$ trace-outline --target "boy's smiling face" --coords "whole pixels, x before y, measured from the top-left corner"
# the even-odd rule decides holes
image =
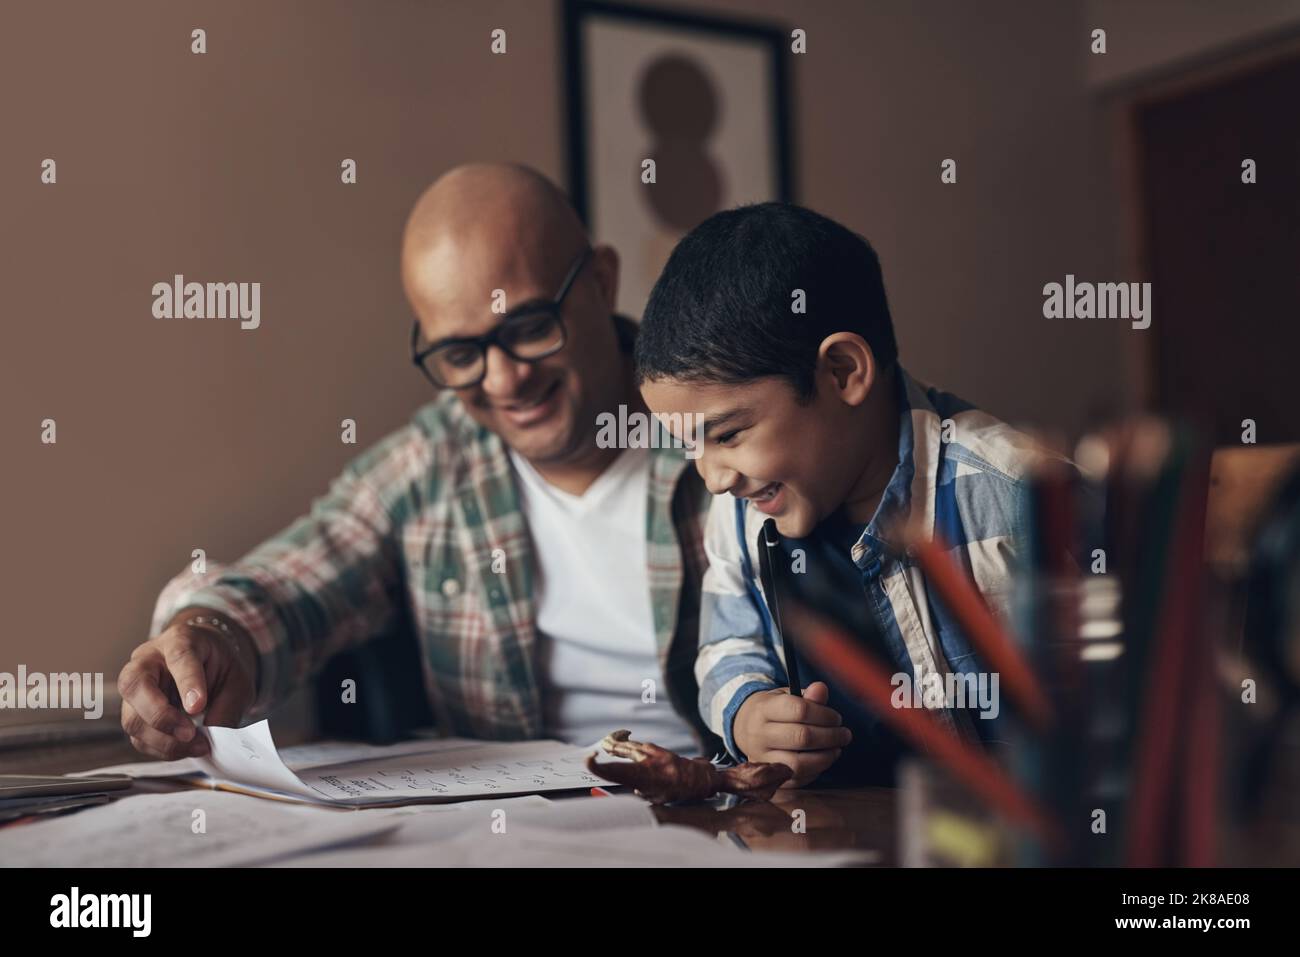
[[[702,414],[703,435],[696,464],[710,492],[749,499],[751,506],[774,519],[778,530],[785,537],[803,537],[851,496],[863,475],[870,438],[861,434],[863,422],[857,408],[860,402],[848,402],[832,378],[821,381],[815,394],[803,403],[792,385],[782,377],[766,377],[739,384],[704,383],[677,379],[650,379],[640,386],[646,405],[659,417],[679,413],[677,419],[660,419],[668,429],[673,422],[696,421],[680,413]]]

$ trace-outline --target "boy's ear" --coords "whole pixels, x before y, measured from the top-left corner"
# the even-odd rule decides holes
[[[826,337],[819,346],[818,357],[819,372],[829,379],[828,383],[843,402],[856,407],[865,400],[875,383],[877,367],[871,347],[860,335],[848,332],[839,332]]]

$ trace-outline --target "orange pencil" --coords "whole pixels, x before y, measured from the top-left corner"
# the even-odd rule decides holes
[[[947,553],[947,546],[937,539],[914,545],[913,552],[927,580],[991,667],[999,672],[1010,694],[1020,706],[1025,716],[1036,729],[1043,730],[1052,723],[1052,709],[1028,665],[987,606],[982,596],[963,574]]]

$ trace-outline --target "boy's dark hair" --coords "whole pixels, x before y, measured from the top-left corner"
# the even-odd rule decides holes
[[[843,331],[860,334],[870,346],[881,370],[889,369],[897,358],[897,347],[877,255],[866,240],[825,216],[793,204],[769,202],[723,211],[708,218],[680,241],[651,292],[638,335],[634,352],[637,382],[662,378],[732,384],[767,376],[783,376],[803,399],[812,397],[818,345],[829,335]],[[806,313],[792,312],[795,289],[804,290]]]

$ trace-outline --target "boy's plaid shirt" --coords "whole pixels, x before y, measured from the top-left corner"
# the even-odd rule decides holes
[[[312,676],[329,657],[389,629],[404,602],[410,609],[422,655],[424,680],[438,724],[452,734],[491,739],[537,738],[545,733],[536,654],[538,646],[531,543],[507,450],[501,439],[472,420],[450,392],[419,410],[408,424],[356,458],[301,518],[232,566],[209,562],[205,573],[182,572],[168,583],[155,604],[151,634],[158,634],[178,611],[193,604],[221,611],[249,631],[260,650],[260,673],[255,702],[245,719],[264,717],[278,700]],[[699,734],[704,755],[721,749],[699,717],[693,666],[698,644],[699,585],[705,566],[701,532],[710,497],[680,448],[652,448],[646,519],[648,572],[657,645],[670,703]]]
[[[919,684],[931,673],[975,674],[980,667],[965,635],[942,606],[928,600],[925,579],[895,535],[911,521],[926,538],[938,533],[951,548],[955,559],[1004,621],[1011,620],[1011,573],[1016,559],[1028,545],[1028,480],[1031,469],[1044,453],[1026,435],[955,397],[917,381],[898,366],[900,409],[899,463],[886,489],[876,516],[852,549],[852,557],[862,574],[863,592],[893,658],[885,666]],[[706,522],[705,545],[710,564],[704,579],[701,644],[697,665],[701,713],[734,758],[744,760],[732,736],[735,713],[752,693],[788,684],[781,638],[770,634],[756,546],[765,516],[729,494],[717,497]],[[963,731],[972,731],[958,713],[939,711],[936,716]],[[739,539],[742,529],[749,557],[747,576]],[[974,723],[980,733],[995,730],[990,726]]]

